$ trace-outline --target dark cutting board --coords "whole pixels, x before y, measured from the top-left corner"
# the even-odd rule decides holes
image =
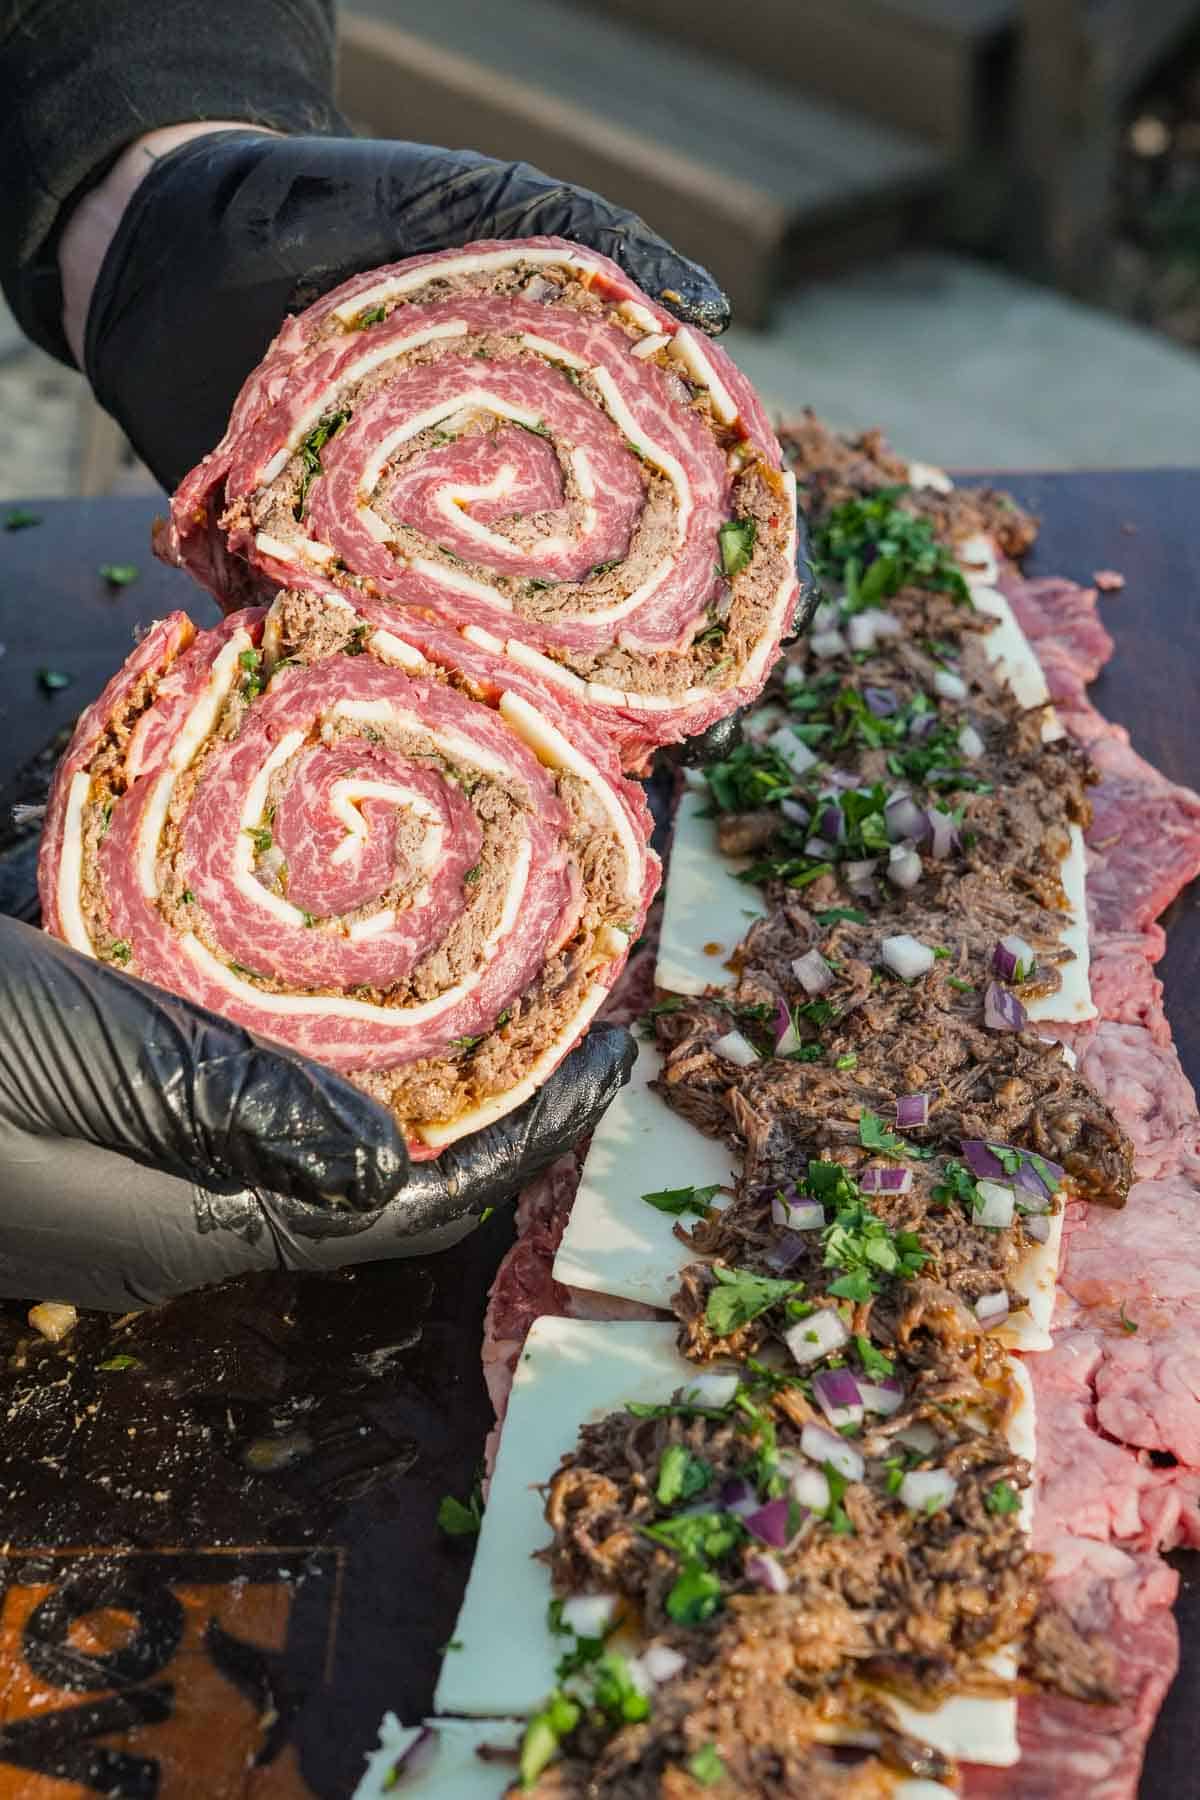
[[[442,1494],[467,1495],[491,1417],[478,1364],[484,1294],[511,1230],[499,1215],[449,1257],[320,1277],[277,1274],[234,1282],[119,1326],[93,1314],[58,1348],[31,1340],[21,1305],[0,1302],[0,1574],[0,1800],[101,1792],[164,1799],[339,1800],[351,1791],[384,1709],[413,1720],[429,1705],[441,1646],[450,1639],[471,1545],[442,1537],[434,1521]],[[1030,570],[1088,579],[1095,568],[1121,569],[1128,585],[1102,604],[1118,652],[1092,697],[1168,775],[1200,784],[1200,542],[1200,471],[1002,477],[1044,523]],[[0,536],[0,822],[7,818],[14,771],[95,695],[127,651],[135,628],[179,605],[207,624],[216,610],[185,578],[154,563],[147,547],[152,501],[31,502],[43,524]],[[1145,1800],[1193,1791],[1200,1754],[1200,1590],[1181,1557],[1184,1666],[1157,1726],[1142,1787]],[[1200,1076],[1200,1016],[1188,1003],[1200,973],[1200,914],[1191,893],[1168,916],[1167,1002],[1185,1068]],[[142,567],[134,585],[109,591],[98,566],[133,561]],[[40,667],[72,675],[70,687],[46,694],[36,679]],[[98,1368],[124,1352],[138,1367]]]

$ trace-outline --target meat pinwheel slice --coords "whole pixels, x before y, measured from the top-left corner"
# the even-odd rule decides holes
[[[287,322],[239,396],[224,440],[179,486],[159,552],[188,568],[230,609],[286,584],[378,600],[394,610],[418,608],[582,702],[618,743],[625,768],[641,768],[653,748],[699,732],[755,696],[793,622],[799,597],[795,486],[756,394],[725,353],[650,300],[610,260],[562,239],[480,243],[358,275]]]
[[[248,609],[199,634],[182,613],[157,624],[82,718],[53,783],[39,871],[46,926],[78,949],[168,988],[341,1071],[393,1110],[419,1158],[498,1118],[527,1098],[580,1038],[621,970],[659,879],[642,792],[620,775],[611,743],[582,710],[523,671],[464,644],[458,666],[439,665],[395,630],[379,629],[337,597],[282,591],[268,610]]]

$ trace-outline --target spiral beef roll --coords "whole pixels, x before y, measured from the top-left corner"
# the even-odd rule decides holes
[[[79,723],[52,790],[39,871],[46,925],[74,947],[174,991],[342,1071],[392,1109],[422,1157],[519,1105],[569,1051],[601,1005],[639,930],[659,877],[640,789],[621,775],[611,740],[571,695],[501,657],[425,620],[424,649],[404,637],[401,613],[383,628],[335,594],[283,590],[268,609],[246,609],[199,633],[181,613],[156,624]]]
[[[654,747],[697,733],[757,694],[798,607],[796,490],[757,396],[724,352],[650,300],[610,260],[561,239],[481,243],[358,275],[287,322],[240,394],[222,444],[180,484],[159,552],[189,568],[229,610],[291,586],[342,595],[403,627],[405,612],[418,611],[581,704],[615,741],[625,769],[642,768]]]

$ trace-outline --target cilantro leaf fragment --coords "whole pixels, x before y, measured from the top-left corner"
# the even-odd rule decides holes
[[[881,1380],[889,1378],[894,1374],[894,1362],[876,1348],[868,1338],[861,1334],[856,1334],[854,1341],[864,1373],[873,1380]]]
[[[656,1491],[656,1498],[660,1505],[669,1507],[702,1493],[712,1483],[713,1471],[709,1464],[693,1454],[683,1444],[671,1444],[664,1450],[660,1462]]]
[[[724,1779],[727,1770],[714,1744],[709,1743],[689,1758],[686,1766],[689,1774],[702,1786],[711,1786]]]
[[[755,1318],[778,1302],[802,1291],[803,1283],[760,1276],[744,1270],[730,1269],[715,1265],[713,1271],[717,1285],[710,1291],[705,1314],[706,1322],[718,1335],[727,1336]]]
[[[697,1624],[713,1616],[721,1607],[721,1588],[719,1576],[697,1563],[688,1563],[666,1596],[665,1605],[668,1616],[680,1624]]]
[[[137,565],[130,564],[103,564],[99,566],[98,574],[110,587],[122,587],[130,585],[139,578],[140,571]]]
[[[119,1372],[132,1368],[138,1368],[142,1366],[140,1359],[130,1354],[120,1353],[95,1366],[101,1372]]]
[[[482,1516],[482,1506],[478,1490],[472,1492],[466,1504],[450,1494],[445,1495],[439,1503],[436,1519],[439,1529],[448,1536],[458,1537],[479,1535]]]
[[[59,670],[42,667],[37,672],[37,680],[45,692],[54,692],[64,689],[73,683],[74,678],[72,674]]]
[[[718,537],[722,569],[726,577],[732,578],[743,570],[750,561],[757,535],[757,522],[752,518],[737,518],[723,524],[718,531]]]
[[[641,1199],[662,1212],[681,1217],[690,1211],[703,1218],[707,1215],[708,1206],[715,1194],[720,1191],[720,1183],[701,1187],[690,1186],[644,1193]]]
[[[308,492],[313,480],[323,473],[321,452],[329,441],[351,416],[349,410],[340,410],[321,419],[300,445],[302,472],[299,490],[293,508],[294,517],[298,520],[303,519]]]
[[[1020,1497],[1015,1488],[1008,1481],[1000,1480],[988,1492],[984,1498],[984,1504],[987,1511],[996,1516],[1004,1516],[1014,1513],[1020,1509]]]
[[[566,1695],[556,1691],[550,1698],[545,1708],[530,1719],[523,1736],[518,1759],[519,1774],[523,1788],[532,1788],[540,1776],[557,1754],[560,1743],[576,1726],[581,1715],[581,1707]]]
[[[8,511],[3,522],[5,531],[13,532],[38,526],[43,522],[43,517],[26,509],[16,508]]]
[[[1119,1319],[1122,1331],[1128,1334],[1134,1334],[1138,1332],[1139,1326],[1137,1322],[1128,1317],[1126,1310],[1126,1302],[1122,1300],[1119,1311]]]

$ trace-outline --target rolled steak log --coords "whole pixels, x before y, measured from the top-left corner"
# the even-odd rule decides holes
[[[461,641],[457,665],[436,663],[397,633],[378,629],[339,598],[284,590],[267,610],[250,608],[199,634],[182,613],[157,623],[79,723],[53,783],[40,862],[41,905],[48,928],[78,949],[166,987],[340,1070],[394,1111],[418,1159],[503,1115],[530,1095],[574,1045],[603,1004],[642,925],[660,875],[641,789],[621,776],[610,740],[566,693]]]
[[[557,238],[482,243],[363,273],[289,320],[239,394],[224,440],[180,485],[158,551],[195,574],[229,610],[286,584],[344,595],[402,623],[408,609],[449,625],[586,706],[618,743],[625,768],[643,767],[651,749],[701,731],[757,694],[798,609],[796,487],[758,397],[724,352],[658,307],[608,259]]]

